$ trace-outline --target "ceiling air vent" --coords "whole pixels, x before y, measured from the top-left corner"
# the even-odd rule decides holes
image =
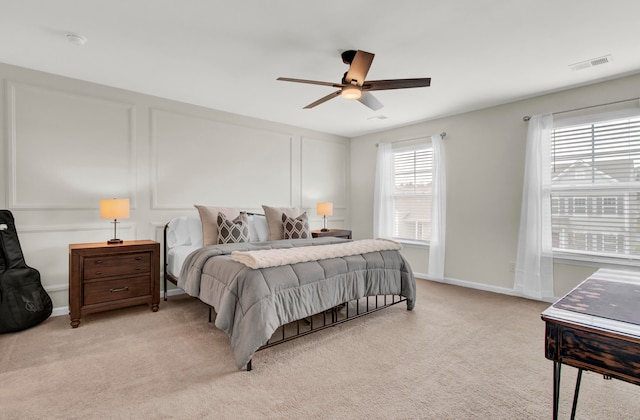
[[[574,71],[585,69],[591,67],[608,63],[613,60],[611,55],[607,55],[605,56],[599,57],[588,60],[570,65],[569,67]]]

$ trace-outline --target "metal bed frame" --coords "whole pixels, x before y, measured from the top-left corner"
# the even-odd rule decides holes
[[[353,300],[339,305],[327,310],[308,317],[300,319],[279,327],[268,341],[255,352],[260,351],[295,339],[364,316],[406,301],[405,297],[398,295],[376,295]],[[209,322],[212,322],[214,308],[208,305],[209,309]],[[249,360],[246,367],[247,372],[252,370],[252,360]]]
[[[163,236],[163,267],[163,283],[164,289],[163,293],[164,301],[167,301],[167,280],[177,286],[178,280],[176,277],[168,273],[168,266],[167,249],[168,251],[167,242],[167,231],[169,223],[166,223],[164,227]]]
[[[346,302],[322,312],[300,319],[279,327],[268,341],[256,351],[260,351],[295,339],[360,317],[406,301],[407,299],[400,295],[375,295],[361,298]],[[167,301],[167,280],[177,286],[178,278],[168,273],[168,268],[166,239],[168,223],[164,226],[164,300]],[[214,309],[213,307],[205,303],[209,309],[209,322],[212,322]],[[246,368],[247,372],[252,370],[252,360],[248,361]]]

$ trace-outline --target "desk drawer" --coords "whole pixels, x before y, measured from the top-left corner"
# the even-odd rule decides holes
[[[147,252],[118,255],[114,255],[102,257],[89,257],[84,259],[83,277],[85,280],[112,277],[125,275],[149,273],[151,270],[151,254]]]
[[[638,350],[638,345],[628,341],[587,331],[565,328],[560,328],[560,334],[559,357],[562,362],[576,367],[580,367],[600,373],[607,374],[626,380],[640,377],[640,354]],[[630,381],[637,384],[637,379]]]
[[[89,305],[125,299],[135,297],[149,295],[151,294],[150,285],[150,280],[149,276],[140,276],[121,279],[87,282],[84,286],[84,305]]]

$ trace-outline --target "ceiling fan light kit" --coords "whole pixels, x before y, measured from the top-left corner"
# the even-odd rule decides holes
[[[327,95],[304,107],[304,109],[310,109],[337,96],[341,96],[346,99],[355,99],[374,111],[384,107],[369,91],[413,88],[430,86],[431,78],[395,79],[371,81],[366,81],[365,79],[373,60],[374,54],[360,50],[348,50],[341,54],[342,59],[345,64],[349,64],[349,69],[344,75],[340,83],[336,83],[280,77],[276,80],[333,87],[340,89]]]
[[[362,92],[359,87],[353,86],[346,86],[342,88],[341,92],[341,96],[346,99],[357,99],[361,98],[362,94]]]

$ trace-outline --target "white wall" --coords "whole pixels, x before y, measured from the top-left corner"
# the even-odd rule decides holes
[[[640,96],[640,75],[632,76],[351,139],[245,117],[7,65],[0,63],[0,124],[2,139],[0,146],[0,208],[12,209],[27,263],[41,271],[43,282],[58,309],[68,305],[68,243],[101,242],[113,237],[112,224],[99,218],[98,201],[103,198],[130,197],[132,205],[131,217],[118,226],[118,236],[124,239],[151,239],[162,241],[162,226],[173,216],[195,212],[193,203],[234,206],[259,212],[261,204],[299,206],[309,211],[313,229],[322,225],[314,209],[316,201],[334,201],[334,213],[329,222],[332,228],[351,228],[356,239],[372,237],[372,205],[376,142],[448,132],[444,141],[447,158],[448,191],[446,281],[506,293],[512,290],[520,205],[527,124],[522,121],[523,116],[576,108]],[[596,267],[555,264],[555,294],[559,297],[594,271]],[[407,247],[404,252],[418,275],[428,272],[428,249]]]
[[[201,204],[237,207],[252,211],[261,211],[260,205],[297,206],[309,211],[311,228],[320,228],[323,222],[315,213],[316,201],[332,201],[334,205],[331,228],[349,227],[350,152],[349,139],[190,105],[7,65],[0,63],[0,124],[2,128],[0,184],[0,207],[13,211],[26,262],[41,272],[43,283],[61,312],[68,303],[68,247],[69,243],[102,242],[113,236],[113,225],[99,217],[99,200],[105,198],[131,198],[131,217],[117,226],[120,239],[152,239],[161,242],[164,224],[174,216],[196,212],[192,205]]]
[[[549,94],[500,106],[434,120],[352,139],[351,146],[352,217],[351,227],[356,239],[372,236],[372,209],[376,150],[375,143],[386,140],[399,140],[447,132],[444,142],[447,170],[447,226],[445,276],[448,282],[511,294],[513,286],[522,189],[527,123],[523,122],[523,116],[556,112],[632,98],[640,97],[640,74],[596,84]],[[556,263],[554,268],[555,296],[562,296],[597,268]],[[417,273],[426,273],[428,266],[428,249],[406,248],[405,255]]]

